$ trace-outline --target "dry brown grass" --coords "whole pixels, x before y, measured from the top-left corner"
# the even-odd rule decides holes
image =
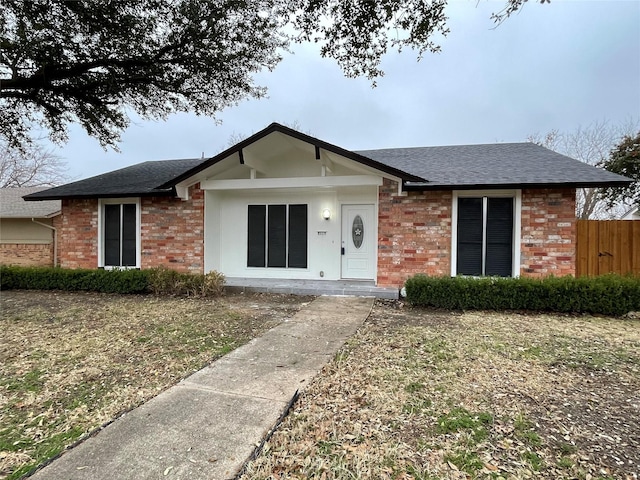
[[[212,300],[110,295],[83,293],[25,292],[1,292],[0,341],[0,478],[16,478],[94,429],[147,400],[191,373],[277,324],[297,311],[309,299],[283,296],[230,296]]]
[[[249,464],[243,479],[465,479],[470,478],[637,479],[640,471],[640,321],[609,318],[485,313],[446,313],[404,308],[377,302],[371,317],[304,393],[257,460]]]

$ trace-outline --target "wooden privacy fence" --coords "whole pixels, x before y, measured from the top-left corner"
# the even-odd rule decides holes
[[[576,277],[585,275],[592,276],[603,275],[609,273],[626,274],[631,273],[640,276],[640,220],[577,220],[576,268]]]

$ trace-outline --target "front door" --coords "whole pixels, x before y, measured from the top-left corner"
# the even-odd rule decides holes
[[[377,241],[376,223],[374,217],[374,205],[342,205],[342,278],[349,279],[375,279],[375,262],[377,250]]]

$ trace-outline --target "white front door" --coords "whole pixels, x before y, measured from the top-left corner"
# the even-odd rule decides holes
[[[375,279],[375,262],[377,250],[377,239],[374,205],[342,205],[342,278],[349,279]]]

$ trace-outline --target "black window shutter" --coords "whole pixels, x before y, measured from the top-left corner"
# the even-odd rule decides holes
[[[513,244],[513,198],[488,198],[487,213],[487,227],[486,250],[485,274],[496,276],[512,276]]]
[[[248,248],[247,265],[250,267],[265,267],[266,249],[266,233],[265,229],[266,215],[266,205],[248,205]]]
[[[286,245],[287,237],[286,232],[287,216],[286,205],[268,205],[268,212],[267,232],[268,238],[268,258],[267,267],[286,267]]]
[[[121,224],[120,219],[121,205],[117,204],[108,204],[104,206],[104,262],[105,266],[120,266],[120,242]]]
[[[456,274],[461,275],[471,275],[478,276],[482,275],[482,249],[483,239],[482,235],[483,225],[483,217],[482,198],[458,198],[457,244],[457,259]]]
[[[123,204],[122,209],[122,266],[136,266],[136,204]]]
[[[307,268],[307,204],[295,204],[289,206],[289,228],[288,235],[289,241],[288,264],[290,268]]]

